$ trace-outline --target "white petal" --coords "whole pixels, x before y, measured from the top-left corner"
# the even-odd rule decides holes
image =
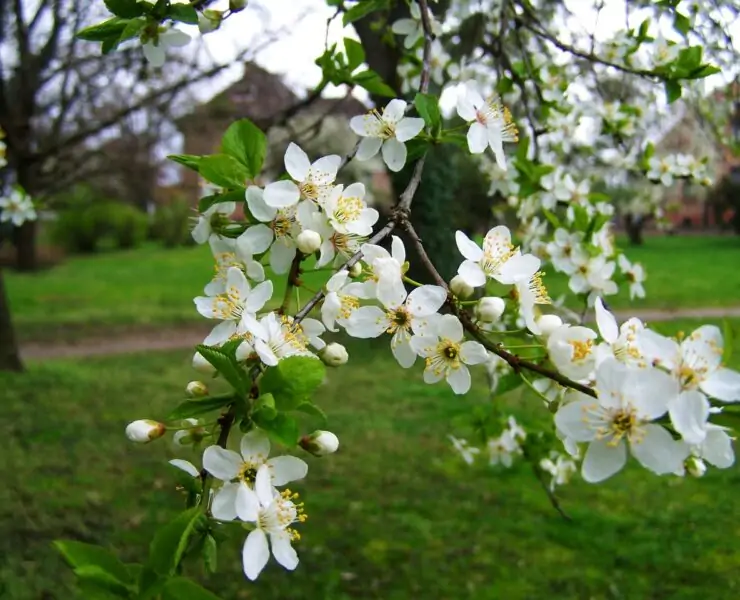
[[[466,121],[474,121],[477,116],[475,107],[466,94],[460,93],[457,100],[456,109],[459,116]]]
[[[417,136],[422,131],[425,123],[423,119],[419,118],[407,118],[402,118],[396,127],[396,139],[401,142],[405,142]]]
[[[498,273],[494,276],[497,281],[504,284],[513,284],[521,281],[530,279],[539,269],[541,265],[541,260],[537,257],[531,254],[520,255],[514,256],[508,260],[499,268]]]
[[[696,330],[681,343],[681,352],[684,362],[690,366],[696,365],[707,368],[707,373],[711,373],[720,367],[722,359],[723,347],[723,341],[721,332],[718,327],[711,325],[704,325]]]
[[[703,458],[713,465],[719,468],[727,468],[734,464],[734,454],[731,439],[723,429],[719,428],[708,430],[707,436],[701,448]]]
[[[640,437],[639,441],[631,440],[631,451],[634,457],[646,468],[659,475],[673,473],[679,470],[688,453],[688,447],[673,439],[670,433],[661,426],[654,424],[644,425],[644,435]]]
[[[186,460],[180,459],[173,459],[169,461],[169,465],[170,464],[194,477],[196,477],[200,475],[199,471],[193,464]]]
[[[368,160],[377,154],[383,143],[383,139],[376,137],[364,137],[360,142],[358,149],[355,155],[355,159],[362,161]]]
[[[246,244],[252,254],[259,254],[266,251],[272,243],[274,235],[272,229],[266,225],[262,224],[257,224],[246,229],[242,235],[238,238],[241,242]]]
[[[349,335],[363,339],[379,337],[388,328],[388,320],[385,312],[377,306],[363,306],[354,311],[347,324],[346,328]]]
[[[478,263],[470,260],[466,260],[459,266],[458,273],[465,282],[472,287],[479,287],[485,285],[486,281],[486,275]]]
[[[638,333],[637,345],[643,355],[650,361],[660,361],[660,364],[668,369],[673,369],[680,357],[680,349],[678,344],[673,340],[665,337],[649,329],[646,329]]]
[[[339,166],[341,163],[341,157],[337,155],[329,155],[320,158],[311,165],[311,178],[318,181],[319,184],[327,185],[335,180]]]
[[[626,376],[621,389],[625,397],[636,409],[639,417],[645,420],[653,420],[665,414],[669,403],[676,399],[679,393],[679,386],[675,378],[660,370],[653,368],[643,369],[631,368],[625,371]]]
[[[277,241],[272,247],[270,253],[270,266],[276,274],[282,274],[288,272],[291,264],[296,254],[296,249],[294,246],[290,246],[281,241]]]
[[[272,485],[278,487],[290,482],[299,480],[304,478],[307,474],[308,466],[303,460],[293,456],[280,456],[268,460],[267,464],[270,468],[272,479]]]
[[[310,161],[306,153],[297,145],[291,142],[286,150],[284,162],[286,170],[291,177],[296,181],[301,182],[307,178],[311,165]]]
[[[397,140],[392,138],[385,141],[382,146],[382,156],[385,163],[391,171],[398,172],[404,167],[407,156],[407,150],[405,145]]]
[[[260,465],[266,461],[270,451],[270,443],[266,433],[258,429],[253,429],[243,435],[240,444],[240,451],[244,461]]]
[[[464,334],[463,327],[459,319],[453,315],[448,314],[443,316],[438,320],[437,327],[437,332],[439,337],[448,339],[454,342],[462,341]]]
[[[264,194],[264,199],[266,204],[271,207],[278,208],[282,208],[295,205],[300,200],[300,194],[299,189],[293,181],[285,180],[281,180],[269,184],[265,187]]]
[[[359,115],[355,116],[350,119],[350,127],[354,133],[360,136],[364,137],[370,135],[371,131],[368,129],[367,125],[371,118],[374,120],[374,118],[369,115],[365,114],[366,115]]]
[[[270,554],[266,535],[261,529],[257,529],[249,533],[243,548],[243,567],[245,575],[254,582],[268,562]]]
[[[153,67],[160,67],[164,65],[165,59],[165,50],[160,46],[155,46],[153,43],[149,42],[142,45],[143,52],[146,59]]]
[[[296,551],[292,546],[290,536],[284,531],[279,534],[271,534],[270,539],[272,546],[272,552],[276,560],[280,565],[289,570],[293,570],[297,567],[299,560]]]
[[[244,484],[241,483],[226,483],[223,487],[216,491],[211,506],[211,514],[215,519],[226,522],[235,520],[237,517],[236,502],[238,489]]]
[[[446,379],[454,393],[459,395],[467,393],[469,391],[471,384],[471,379],[469,371],[466,366],[461,365],[456,369],[450,369],[447,375]]]
[[[388,121],[393,123],[397,123],[403,118],[407,103],[403,100],[399,99],[395,99],[390,101],[383,111],[382,117],[384,121]]]
[[[270,366],[275,366],[279,363],[279,359],[265,342],[260,339],[256,339],[254,343],[254,349],[257,353],[260,359],[265,365]]]
[[[203,466],[213,476],[222,481],[228,482],[235,478],[243,464],[242,457],[235,452],[213,445],[205,449],[203,456]]]
[[[274,494],[274,489],[272,483],[271,469],[267,464],[263,464],[257,471],[257,474],[255,480],[255,492],[259,501],[262,506],[267,506],[272,502]]]
[[[709,377],[700,384],[700,388],[708,395],[724,402],[736,402],[740,401],[740,373],[726,368],[719,368],[712,373]]]
[[[171,29],[159,35],[160,36],[160,40],[165,46],[172,47],[181,47],[186,45],[191,41],[191,37],[186,33],[177,29]]]
[[[467,138],[469,150],[472,154],[478,154],[483,153],[488,146],[488,135],[487,128],[480,123],[476,122],[470,125],[467,135]]]
[[[440,286],[430,285],[424,285],[413,290],[408,296],[406,300],[406,304],[411,314],[415,316],[424,317],[437,312],[444,303],[447,297],[447,293],[445,289]]]
[[[706,427],[709,416],[710,405],[706,397],[698,391],[688,391],[682,393],[669,404],[669,414],[674,428],[689,445],[697,445],[702,443],[706,436]]]
[[[474,242],[462,231],[456,231],[455,237],[457,246],[464,258],[475,262],[480,261],[484,254],[482,249]]]
[[[255,313],[263,308],[266,302],[272,297],[273,291],[273,284],[271,280],[267,280],[254,287],[248,297],[245,306],[245,311],[251,313]]]
[[[601,298],[597,298],[594,307],[596,320],[601,336],[607,343],[612,344],[616,341],[619,336],[619,331],[615,317],[605,308]]]
[[[207,242],[211,234],[211,227],[210,223],[208,219],[203,217],[199,217],[196,225],[193,229],[191,233],[193,240],[198,244],[203,244]]]
[[[486,363],[489,359],[488,351],[486,349],[481,343],[473,341],[468,341],[461,344],[460,353],[460,357],[463,362],[469,365],[481,364]]]
[[[435,354],[438,341],[437,336],[425,335],[415,335],[410,339],[410,344],[415,353],[423,357],[429,357]]]
[[[497,165],[500,169],[506,171],[507,169],[505,154],[504,152],[502,135],[501,131],[496,124],[493,124],[487,128],[487,140],[494,154]]]
[[[256,186],[249,186],[246,191],[245,196],[249,211],[257,220],[264,222],[269,222],[273,220],[277,213],[277,209],[274,208],[267,205],[264,200],[264,191],[260,188]]]
[[[397,236],[392,236],[391,249],[391,254],[392,258],[402,265],[406,259],[406,253],[404,245],[402,240]]]
[[[219,346],[229,340],[236,331],[237,327],[236,323],[233,321],[225,321],[214,327],[214,328],[202,343],[207,346]]]
[[[559,408],[555,416],[555,422],[557,429],[563,433],[566,437],[576,442],[586,442],[594,440],[595,436],[594,427],[590,425],[586,419],[587,412],[598,404],[596,399],[585,399],[567,403]]]
[[[401,335],[400,336],[398,331],[392,338],[391,347],[392,353],[401,367],[404,368],[410,368],[415,363],[417,354],[413,349],[410,343],[410,337],[407,333],[405,336]]]
[[[235,502],[234,503],[237,516],[243,521],[248,522],[256,522],[259,517],[260,503],[256,493],[243,482],[235,484],[236,490]]]
[[[407,297],[407,293],[403,283],[400,277],[391,277],[387,278],[381,277],[378,282],[376,290],[378,299],[387,307],[396,307],[401,305]]]
[[[349,276],[349,272],[345,269],[344,269],[334,274],[326,283],[326,288],[328,292],[338,292],[346,283]]]
[[[437,383],[445,377],[445,372],[442,370],[435,370],[430,367],[426,367],[424,371],[423,376],[424,382],[430,384]]]
[[[609,445],[606,440],[601,439],[592,441],[587,449],[582,466],[582,476],[585,481],[592,483],[597,483],[610,477],[622,469],[626,462],[627,456],[627,452],[626,445],[622,439],[616,446]]]

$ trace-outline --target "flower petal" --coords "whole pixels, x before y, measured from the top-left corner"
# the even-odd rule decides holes
[[[293,181],[285,180],[281,180],[268,184],[265,188],[263,196],[266,204],[271,207],[278,208],[283,208],[295,205],[299,201],[300,197],[299,189]]]
[[[719,368],[712,373],[707,379],[700,383],[700,388],[707,394],[712,397],[725,402],[736,402],[740,401],[740,373],[726,368]]]
[[[470,125],[467,135],[467,138],[469,150],[472,154],[478,154],[483,153],[488,146],[488,135],[487,128],[480,123],[476,122]]]
[[[355,310],[347,323],[346,328],[348,334],[353,337],[364,339],[377,337],[384,333],[388,326],[388,319],[385,312],[377,306],[364,306]]]
[[[203,467],[212,475],[221,481],[228,482],[235,478],[243,464],[242,457],[235,452],[213,445],[205,449],[203,456]]]
[[[382,116],[383,120],[394,123],[398,123],[403,117],[407,104],[404,100],[398,99],[393,99],[388,104],[383,111]]]
[[[234,321],[225,321],[215,326],[214,328],[204,340],[203,344],[207,346],[219,346],[229,340],[236,330],[236,325]]]
[[[296,253],[296,246],[288,245],[279,239],[271,248],[270,255],[270,265],[273,271],[277,274],[287,273]]]
[[[701,447],[702,457],[711,464],[719,468],[728,468],[734,464],[734,454],[731,439],[727,433],[722,428],[716,427],[711,429],[707,432],[707,436]]]
[[[645,433],[637,440],[630,440],[632,454],[645,468],[659,475],[673,473],[680,469],[688,453],[688,447],[680,442],[675,440],[667,430],[657,424],[648,424],[643,427]]]
[[[237,516],[243,521],[248,522],[256,522],[259,517],[260,503],[256,492],[249,488],[246,483],[242,482],[234,485],[236,489],[234,504]]]
[[[198,244],[203,244],[208,241],[212,231],[209,219],[200,216],[197,223],[191,232],[193,240]]]
[[[299,560],[296,551],[292,546],[290,536],[285,532],[270,535],[270,541],[272,545],[272,553],[278,563],[285,568],[289,570],[293,570],[299,565]]]
[[[393,138],[387,140],[383,143],[381,151],[383,159],[385,163],[391,171],[398,172],[403,168],[406,162],[407,154],[406,146],[401,142]]]
[[[354,158],[359,161],[363,161],[368,160],[376,155],[380,149],[383,143],[382,139],[378,137],[364,137],[360,142]]]
[[[458,273],[465,282],[472,287],[479,287],[485,285],[486,281],[486,274],[477,262],[474,262],[470,260],[466,260],[459,266]]]
[[[467,393],[471,386],[471,377],[468,368],[461,364],[458,368],[449,370],[446,379],[454,393],[460,395]]]
[[[272,478],[272,485],[278,487],[290,482],[299,480],[304,478],[307,474],[308,466],[303,460],[293,456],[281,456],[272,458],[267,461],[267,465],[269,466]]]
[[[311,165],[310,161],[306,153],[296,144],[291,142],[286,151],[284,159],[286,170],[293,180],[300,182],[307,178]]]
[[[260,504],[264,507],[270,505],[276,492],[273,487],[271,469],[267,464],[263,464],[257,471],[257,474],[255,480],[255,494],[256,492]]]
[[[435,353],[438,340],[437,336],[425,335],[414,335],[410,340],[410,345],[416,354],[423,357],[430,357]]]
[[[594,307],[596,320],[601,337],[609,344],[613,344],[619,336],[619,331],[616,320],[613,314],[606,309],[601,298],[597,298]]]
[[[238,516],[236,506],[238,489],[244,484],[240,483],[225,483],[214,495],[211,506],[211,514],[215,519],[226,522],[235,520]]]
[[[623,371],[625,375],[621,387],[625,398],[637,411],[640,418],[646,420],[654,420],[665,414],[668,408],[669,403],[676,399],[679,393],[678,383],[674,377],[658,369],[653,368],[643,369],[632,367]]]
[[[249,186],[245,192],[245,196],[248,208],[251,214],[257,219],[262,222],[269,222],[273,220],[277,213],[277,209],[274,208],[267,205],[264,200],[264,191],[260,188],[256,186]]]
[[[589,424],[585,417],[588,413],[598,402],[593,399],[583,399],[565,404],[560,407],[555,415],[555,422],[557,429],[561,432],[568,438],[576,442],[586,442],[594,440],[595,436],[595,432],[594,427]]]
[[[311,165],[311,178],[323,185],[327,185],[335,180],[342,158],[337,155],[328,155],[320,158]]]
[[[483,345],[478,342],[472,341],[468,341],[461,344],[460,353],[460,358],[465,364],[472,365],[486,363],[489,359],[488,352]]]
[[[254,529],[248,536],[243,547],[242,557],[244,573],[252,581],[256,580],[268,561],[270,553],[266,535],[261,529]]]
[[[480,261],[484,254],[482,249],[463,232],[458,230],[455,235],[455,238],[458,249],[465,259],[476,262]]]
[[[669,405],[669,414],[674,428],[683,438],[685,442],[691,445],[697,445],[702,443],[706,436],[706,428],[710,406],[709,402],[703,394],[697,391],[686,391],[677,396]]]
[[[410,292],[406,300],[406,304],[410,312],[413,316],[424,317],[437,312],[444,303],[447,297],[447,293],[445,289],[440,286],[432,285],[423,285]]]
[[[498,270],[494,277],[499,282],[505,284],[513,284],[525,280],[529,280],[539,269],[541,265],[541,260],[537,257],[531,254],[517,254],[505,262]]]
[[[653,362],[657,361],[667,369],[672,370],[677,364],[680,358],[680,347],[675,341],[648,329],[645,329],[638,333],[637,344],[639,350],[648,361]]]
[[[626,462],[627,458],[627,452],[626,445],[622,439],[616,446],[611,445],[604,439],[591,441],[587,450],[583,461],[581,474],[584,480],[590,483],[597,483],[610,477],[622,469]]]
[[[392,353],[401,367],[404,368],[410,368],[415,363],[417,354],[413,349],[410,343],[411,338],[406,332],[405,335],[400,335],[401,329],[394,334],[391,343],[391,347]]]
[[[251,291],[247,299],[245,306],[245,311],[251,313],[255,313],[263,308],[266,302],[272,297],[273,291],[273,284],[271,280],[266,280],[254,287]]]
[[[425,123],[423,119],[419,118],[413,118],[405,117],[407,118],[402,118],[396,127],[396,139],[401,142],[407,141],[417,136],[422,131]]]
[[[391,257],[395,260],[401,265],[405,262],[406,258],[406,253],[404,245],[402,240],[397,236],[392,236],[391,249]]]
[[[199,471],[193,464],[186,460],[180,459],[173,459],[169,461],[169,465],[170,464],[194,477],[196,477],[200,475]]]
[[[240,451],[244,461],[260,465],[267,461],[270,451],[270,442],[266,434],[261,429],[253,429],[242,436],[240,444]]]
[[[272,243],[274,235],[273,230],[265,224],[258,224],[247,228],[238,240],[247,245],[252,254],[258,254],[266,251]]]
[[[446,314],[439,319],[437,325],[437,332],[440,338],[448,339],[454,342],[462,341],[464,333],[462,325],[459,319],[454,315]]]

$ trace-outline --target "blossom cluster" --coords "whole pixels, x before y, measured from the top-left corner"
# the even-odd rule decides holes
[[[11,223],[14,227],[20,227],[24,222],[36,220],[37,214],[31,199],[25,191],[18,186],[14,186],[10,191],[8,195],[0,196],[0,223],[7,222]]]

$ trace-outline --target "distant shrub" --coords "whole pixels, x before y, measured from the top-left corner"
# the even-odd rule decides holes
[[[147,215],[130,205],[109,203],[107,206],[107,215],[106,224],[110,229],[110,233],[116,246],[121,249],[128,249],[140,246],[146,239],[149,222]]]
[[[194,244],[190,231],[191,227],[190,220],[193,215],[192,206],[187,200],[179,198],[169,203],[158,207],[151,225],[150,234],[151,239],[161,242],[166,247],[175,247]]]

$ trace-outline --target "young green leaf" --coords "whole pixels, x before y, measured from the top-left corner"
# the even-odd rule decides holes
[[[365,61],[365,52],[361,43],[351,38],[345,38],[344,40],[345,52],[347,56],[347,67],[350,72],[353,71],[361,64]]]
[[[664,83],[666,95],[667,102],[671,103],[680,98],[682,94],[682,89],[680,83],[674,80],[666,80]]]
[[[265,134],[253,123],[248,119],[240,119],[229,126],[222,139],[222,152],[235,158],[247,168],[247,178],[253,179],[257,177],[261,171],[264,161],[267,147]]]
[[[57,540],[53,544],[62,555],[67,563],[74,569],[87,566],[94,566],[108,573],[114,578],[122,583],[130,583],[130,575],[125,565],[111,552],[104,547],[71,540]]]
[[[256,421],[262,429],[266,431],[269,437],[276,442],[288,447],[291,447],[296,445],[300,436],[300,433],[296,419],[284,413],[278,413],[274,418],[268,421],[262,420]]]
[[[133,586],[125,584],[104,569],[96,565],[90,565],[88,564],[75,568],[74,573],[79,580],[103,591],[108,592],[119,598],[130,598],[134,590]]]
[[[219,598],[207,590],[190,580],[180,577],[176,577],[167,581],[163,589],[163,600],[219,600]]]
[[[356,84],[365,89],[370,93],[388,97],[396,97],[396,92],[384,82],[378,73],[369,69],[360,72],[352,76],[352,81]]]
[[[151,543],[150,547],[149,566],[160,575],[170,575],[174,574],[187,548],[191,535],[200,519],[206,519],[200,506],[196,506],[185,511],[158,531]]]
[[[103,42],[111,39],[118,40],[128,24],[128,20],[115,17],[108,20],[83,29],[74,34],[79,38],[88,41],[98,41]]]
[[[202,553],[205,566],[209,572],[214,573],[217,571],[217,552],[218,550],[217,543],[214,537],[209,532],[205,538]]]
[[[311,397],[323,380],[325,373],[325,367],[321,361],[307,357],[293,356],[280,361],[277,366],[268,368],[260,382],[260,390],[264,393],[269,393],[273,395],[276,408],[280,410],[291,410]]]
[[[431,94],[427,94],[417,93],[414,100],[414,104],[419,114],[424,120],[428,128],[433,131],[441,126],[442,117],[439,108],[439,101],[437,97]]]
[[[167,158],[192,170],[199,172],[200,161],[205,157],[197,155],[190,155],[182,154],[180,155],[168,155]]]
[[[274,419],[277,413],[274,396],[270,393],[264,393],[255,401],[253,410],[259,420],[266,420],[268,421]]]
[[[323,428],[327,426],[328,420],[324,411],[319,407],[311,402],[304,402],[296,406],[295,410],[302,412],[319,420],[319,424],[315,426],[318,428]]]
[[[127,18],[134,18],[145,14],[145,9],[144,5],[136,0],[104,0],[105,5],[109,11],[118,17]]]
[[[343,20],[343,27],[362,18],[374,12],[387,8],[389,4],[389,0],[362,0],[344,12]]]
[[[219,203],[232,202],[237,203],[244,202],[246,189],[244,187],[240,187],[231,191],[205,196],[198,201],[198,211],[202,213],[204,212],[214,205]]]
[[[173,421],[202,415],[223,408],[236,400],[232,394],[224,394],[222,395],[203,398],[186,400],[178,406],[169,414],[168,419]]]
[[[198,25],[198,13],[193,7],[188,4],[184,4],[180,3],[176,4],[172,3],[169,8],[169,17],[176,21],[177,21],[193,25]]]
[[[234,358],[229,356],[219,349],[200,344],[195,348],[232,386],[241,395],[245,396],[249,388],[249,384],[247,375]]]
[[[249,173],[246,166],[232,156],[227,154],[216,154],[202,157],[198,164],[198,171],[205,179],[209,181],[225,188],[234,188],[243,187],[246,181],[249,177]]]

